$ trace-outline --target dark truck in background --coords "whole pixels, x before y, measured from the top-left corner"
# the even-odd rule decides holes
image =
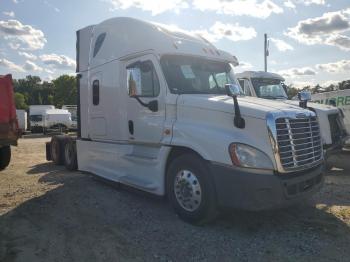
[[[0,170],[4,169],[9,165],[11,157],[11,145],[17,146],[17,142],[19,135],[19,131],[18,124],[16,116],[16,111],[14,99],[14,95],[12,81],[12,76],[8,75],[2,76],[0,74]]]

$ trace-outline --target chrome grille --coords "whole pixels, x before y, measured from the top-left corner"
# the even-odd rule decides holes
[[[316,116],[311,116],[306,118],[293,119],[289,118],[278,118],[275,120],[276,126],[278,147],[281,164],[285,170],[291,170],[293,169],[311,165],[316,162],[322,160],[323,156],[319,125]]]

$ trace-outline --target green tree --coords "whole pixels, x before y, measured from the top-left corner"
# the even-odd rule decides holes
[[[28,106],[25,101],[25,96],[23,94],[16,92],[15,95],[15,99],[14,97],[16,106],[17,109],[23,109],[25,110],[29,107]]]
[[[66,104],[73,104],[73,105],[77,103],[77,95],[76,76],[62,75],[54,80],[53,79],[54,91],[55,89],[54,96],[54,104],[59,107]]]

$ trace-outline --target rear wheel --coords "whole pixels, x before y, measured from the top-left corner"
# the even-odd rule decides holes
[[[11,157],[11,150],[10,146],[5,146],[0,148],[0,170],[2,170],[6,168],[9,165]]]
[[[67,169],[73,171],[78,169],[77,161],[76,142],[71,138],[68,138],[65,144],[64,151],[64,162],[65,166]]]
[[[205,161],[195,154],[188,154],[188,153],[174,159],[169,166],[167,180],[167,191],[170,201],[178,215],[184,220],[193,224],[202,224],[215,219],[217,212],[216,195],[214,185],[211,178]]]
[[[64,152],[65,140],[65,136],[61,135],[57,136],[53,136],[51,140],[51,158],[53,162],[57,165],[62,165],[64,162]]]

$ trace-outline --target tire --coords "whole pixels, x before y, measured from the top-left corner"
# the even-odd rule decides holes
[[[10,146],[5,146],[0,148],[0,171],[5,169],[9,164],[11,159],[11,150]]]
[[[215,188],[209,170],[205,161],[197,155],[189,153],[187,153],[174,159],[170,164],[167,173],[167,193],[170,202],[181,219],[192,224],[199,225],[210,222],[216,218],[217,214],[217,205]]]
[[[63,165],[64,163],[64,152],[65,140],[65,136],[59,135],[57,136],[53,136],[51,140],[51,158],[53,162],[57,165]]]
[[[77,159],[76,142],[71,138],[67,138],[64,149],[64,164],[67,170],[74,171],[78,169]]]

